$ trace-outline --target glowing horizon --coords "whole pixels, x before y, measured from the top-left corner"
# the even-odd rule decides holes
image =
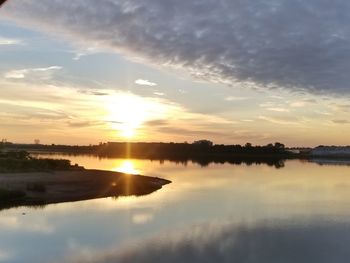
[[[11,0],[0,9],[0,84],[2,91],[0,102],[0,139],[21,143],[33,143],[36,139],[45,144],[96,144],[110,141],[181,142],[207,139],[219,144],[244,144],[248,142],[257,145],[280,142],[290,146],[349,145],[350,119],[349,87],[350,79],[346,71],[350,62],[346,53],[347,26],[332,15],[325,20],[316,14],[322,14],[326,7],[322,3],[311,3],[312,8],[302,2],[289,6],[264,3],[259,12],[248,2],[231,12],[220,3],[207,10],[213,16],[188,15],[183,22],[181,17],[194,7],[191,1],[185,4],[172,3],[180,13],[169,13],[168,9],[151,1],[138,2],[140,6],[148,5],[154,9],[155,15],[150,12],[140,13],[129,6],[129,1],[112,1],[121,23],[115,23],[113,13],[106,12],[108,3],[102,0],[92,9],[82,0],[75,1],[80,11],[78,15],[67,1],[29,1]],[[289,9],[306,10],[315,15],[302,17],[311,23],[300,23],[301,19],[291,19]],[[240,24],[244,9],[252,10],[248,17],[251,24],[244,26]],[[286,24],[284,31],[278,31],[279,27],[272,27],[263,17],[269,17],[277,25]],[[323,32],[314,29],[313,24],[323,24]],[[74,26],[70,26],[72,16],[79,18]],[[162,21],[163,13],[174,19]],[[266,41],[262,42],[256,37],[261,34]],[[224,1],[230,7],[236,1]],[[202,7],[211,6],[205,0]],[[284,17],[289,21],[278,21]],[[234,31],[231,25],[237,25]],[[207,23],[200,23],[203,18]],[[225,31],[223,35],[216,34]]]

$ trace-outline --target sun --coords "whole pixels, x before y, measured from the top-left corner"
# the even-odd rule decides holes
[[[129,126],[125,125],[124,127],[121,127],[120,132],[121,135],[126,138],[130,138],[134,137],[135,133],[135,130],[136,128]]]
[[[137,137],[140,138],[141,129],[144,124],[149,120],[156,118],[162,118],[165,110],[163,105],[161,104],[143,97],[137,96],[133,94],[127,93],[119,93],[115,95],[110,97],[104,103],[107,111],[107,121],[111,123],[113,129],[117,132],[118,136],[128,139],[132,139]]]
[[[118,96],[113,97],[113,99],[107,104],[108,116],[112,124],[112,126],[118,133],[121,137],[130,139],[136,136],[137,131],[141,126],[147,119],[147,105],[141,97],[138,97],[131,94],[118,94]]]

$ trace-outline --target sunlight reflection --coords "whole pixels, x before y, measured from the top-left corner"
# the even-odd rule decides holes
[[[139,170],[135,168],[134,162],[130,160],[123,160],[117,167],[112,169],[113,171],[120,172],[128,174],[140,174],[140,172]]]

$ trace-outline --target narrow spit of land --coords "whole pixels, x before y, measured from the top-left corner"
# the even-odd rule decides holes
[[[47,159],[43,160],[37,159],[15,159],[17,165],[21,163],[25,168],[8,169],[0,171],[0,209],[25,205],[29,206],[34,205],[41,205],[85,200],[108,197],[114,197],[134,195],[135,196],[146,195],[160,189],[171,181],[159,178],[137,175],[133,175],[116,172],[97,170],[89,170],[76,166],[70,166],[65,169],[39,169],[34,172],[34,168],[28,169],[29,164],[34,163],[40,160],[41,164],[49,162],[55,163],[55,160]],[[7,162],[11,162],[10,158]]]

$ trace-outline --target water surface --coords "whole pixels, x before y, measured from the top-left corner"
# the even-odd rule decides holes
[[[214,164],[204,167],[192,163],[182,164],[146,160],[110,159],[100,159],[90,156],[69,156],[49,155],[56,158],[67,158],[88,168],[101,169],[156,176],[171,180],[173,183],[148,196],[99,199],[80,202],[51,205],[40,208],[23,207],[0,211],[0,262],[88,262],[177,262],[325,262],[348,262],[350,255],[350,167],[345,165],[323,165],[295,160],[286,162],[284,167],[279,169],[266,165],[248,165]]]

